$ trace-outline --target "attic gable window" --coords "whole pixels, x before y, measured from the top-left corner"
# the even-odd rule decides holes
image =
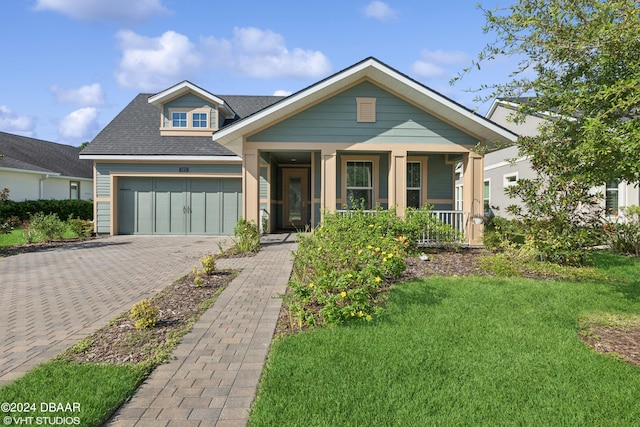
[[[175,128],[186,128],[187,126],[187,113],[185,112],[173,112],[172,115],[172,127]]]
[[[204,128],[208,127],[207,118],[207,114],[205,113],[193,113],[192,118],[192,127],[195,128]]]
[[[368,123],[372,123],[376,122],[376,98],[356,97],[357,109],[357,122]]]
[[[168,115],[164,122],[164,128],[178,130],[182,132],[201,131],[205,131],[211,129],[215,129],[215,109],[211,107],[195,108],[182,108],[169,108]]]

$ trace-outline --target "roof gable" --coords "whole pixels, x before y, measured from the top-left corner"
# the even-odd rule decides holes
[[[470,146],[477,144],[477,139],[415,105],[410,103],[370,81],[365,80],[309,107],[285,119],[254,134],[246,136],[247,142],[347,143],[371,142],[376,143],[414,143],[419,140],[423,143],[451,143]],[[376,104],[374,111],[374,120],[358,121],[358,99],[374,99]]]
[[[154,106],[159,107],[168,102],[190,93],[208,102],[216,104],[227,120],[236,117],[236,112],[226,103],[224,99],[218,97],[186,80],[165,90],[149,97],[148,102]]]
[[[244,135],[250,135],[268,126],[275,124],[340,92],[363,81],[370,81],[421,109],[483,142],[499,141],[503,142],[516,140],[515,134],[483,117],[375,59],[370,57],[313,85],[306,88],[246,118],[240,120],[214,133],[213,140],[225,145]]]

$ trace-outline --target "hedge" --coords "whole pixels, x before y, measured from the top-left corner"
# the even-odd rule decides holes
[[[40,212],[47,214],[56,213],[60,219],[65,220],[71,215],[74,218],[79,218],[85,220],[93,220],[93,200],[52,200],[31,200],[18,202],[10,200],[0,201],[0,218],[8,218],[15,216],[22,220],[28,220],[32,214]]]

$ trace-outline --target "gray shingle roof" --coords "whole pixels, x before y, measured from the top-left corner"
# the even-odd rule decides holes
[[[63,176],[93,179],[92,161],[79,159],[80,148],[3,132],[0,132],[0,167],[27,170],[39,172],[51,172],[58,173]]]
[[[211,136],[160,136],[160,117],[161,111],[155,106],[149,103],[148,98],[153,94],[139,94],[104,128],[82,152],[83,155],[156,155],[201,156],[235,156],[233,152],[213,141]],[[240,117],[252,114],[282,99],[282,97],[260,96],[221,96]]]

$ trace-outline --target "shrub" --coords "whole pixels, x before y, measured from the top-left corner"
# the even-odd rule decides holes
[[[153,304],[150,300],[144,299],[133,305],[130,312],[130,319],[135,321],[135,327],[138,329],[144,329],[155,326],[158,320],[158,314],[159,310],[157,306]]]
[[[493,217],[488,225],[485,227],[483,239],[483,243],[487,249],[495,251],[501,251],[511,247],[516,247],[521,245],[524,243],[526,231],[524,226],[520,221],[507,219],[500,217]]]
[[[260,242],[260,233],[256,224],[255,221],[240,218],[235,227],[234,228],[234,245],[237,252],[256,252],[259,250]]]
[[[75,200],[70,199],[66,200],[34,200],[17,202],[10,200],[6,200],[0,203],[0,218],[4,218],[12,216],[16,216],[21,220],[26,220],[33,214],[40,212],[47,214],[55,213],[60,218],[67,218],[70,216],[87,220],[93,220],[93,201],[89,200]]]
[[[19,220],[16,216],[12,216],[12,217],[1,219],[0,217],[0,234],[7,234],[12,232],[10,231],[14,230],[14,228],[20,224]]]
[[[196,288],[199,288],[204,286],[204,280],[200,272],[196,272],[198,273],[195,273],[193,283]]]
[[[19,224],[19,219],[16,215],[11,215],[3,216],[1,211],[0,214],[0,234],[8,234],[13,230],[15,226]],[[9,189],[5,187],[0,192],[0,212],[2,208],[6,203],[8,199],[10,191]]]
[[[445,236],[454,236],[454,240],[459,237],[450,226],[439,222],[431,213],[430,209],[408,210],[406,218],[397,217],[395,209],[368,211],[361,206],[344,213],[325,213],[323,222],[310,233],[298,236],[298,247],[294,255],[294,266],[285,302],[288,306],[291,326],[299,328],[326,323],[340,323],[352,320],[369,321],[380,311],[380,291],[391,280],[399,278],[406,268],[405,256],[412,250],[425,229],[437,230]]]
[[[25,236],[28,242],[31,242],[37,238],[46,241],[50,241],[63,238],[62,237],[67,228],[65,222],[61,221],[57,214],[50,214],[46,215],[41,212],[38,212],[30,217],[28,228],[25,232]]]
[[[212,254],[208,254],[201,258],[200,257],[200,262],[202,266],[203,270],[203,271],[206,275],[210,275],[214,273],[216,268],[216,265],[215,258]]]
[[[524,202],[525,206],[514,205],[507,207],[507,211],[523,222],[527,230],[527,238],[536,250],[541,260],[552,262],[563,265],[584,265],[590,262],[590,248],[602,242],[602,221],[603,209],[599,202],[600,195],[594,196],[591,191],[591,185],[583,181],[568,181],[562,176],[539,175],[537,179],[522,179],[506,190],[509,197],[518,197]]]
[[[628,254],[636,256],[640,256],[640,206],[630,206],[624,209],[626,220],[625,222],[609,223],[604,226],[607,236],[607,240],[613,252],[623,254]]]
[[[74,218],[74,217],[70,215],[67,220],[67,223],[69,228],[73,234],[81,238],[85,238],[91,236],[93,229],[93,223],[87,220],[81,219],[78,217]]]

